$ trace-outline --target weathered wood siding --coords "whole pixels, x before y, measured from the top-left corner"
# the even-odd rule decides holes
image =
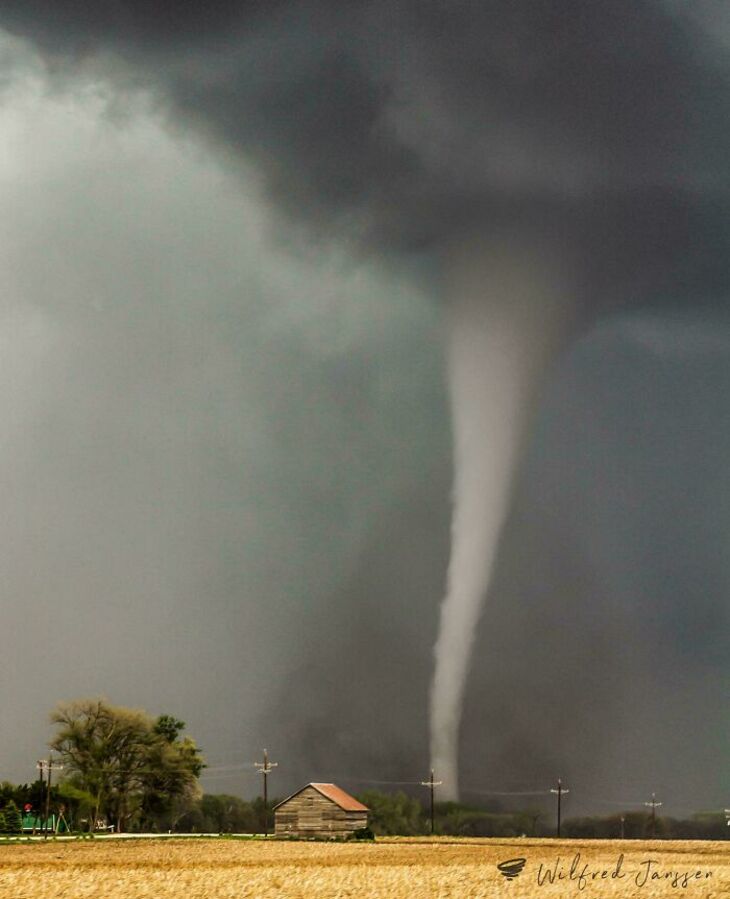
[[[275,831],[276,835],[315,836],[344,836],[359,828],[367,826],[367,811],[347,812],[334,802],[323,795],[313,787],[309,786],[277,808],[275,812]]]

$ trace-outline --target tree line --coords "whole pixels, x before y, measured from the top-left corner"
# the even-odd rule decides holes
[[[199,793],[183,802],[180,798],[151,818],[138,814],[129,823],[129,830],[135,832],[224,833],[262,833],[264,818],[263,800],[260,796],[249,801],[235,795]],[[435,802],[435,832],[440,835],[514,838],[522,836],[554,837],[553,816],[538,808],[509,812],[482,808],[455,802]],[[402,792],[386,793],[371,789],[359,793],[357,798],[370,808],[369,826],[376,835],[418,836],[428,834],[430,829],[428,810],[419,800]],[[562,823],[563,837],[588,839],[617,839],[623,834],[626,839],[647,839],[651,837],[651,815],[644,812],[626,812],[619,814],[568,819]],[[659,839],[728,839],[728,828],[721,813],[708,811],[683,820],[659,815],[656,820],[656,834]],[[10,804],[16,806],[12,817],[18,830],[5,826],[0,810],[0,833],[16,833],[19,829],[19,810],[27,803],[41,809],[44,801],[43,783],[37,781],[32,784],[15,787],[7,783],[0,784],[0,809]],[[69,792],[65,783],[52,787],[51,809],[69,808]],[[71,813],[70,822],[78,825],[79,819]],[[274,798],[270,804],[269,811],[279,800]]]
[[[488,809],[456,802],[434,802],[434,830],[436,834],[469,837],[551,837],[555,835],[554,815],[538,807],[515,811],[505,811],[494,801]],[[369,825],[376,835],[396,835],[409,836],[424,835],[430,833],[430,820],[427,808],[417,799],[401,791],[391,794],[366,789],[356,797],[370,808]],[[650,839],[652,832],[651,813],[628,811],[607,816],[582,817],[564,820],[561,829],[562,837],[613,839],[623,836],[628,839]],[[698,839],[721,840],[728,838],[728,828],[723,812],[697,813],[688,819],[656,816],[656,838],[671,839]]]
[[[19,833],[22,826],[21,810],[30,807],[36,820],[44,818],[46,806],[58,821],[60,814],[70,831],[83,832],[111,826],[118,832],[249,833],[261,832],[276,798],[266,810],[260,797],[251,801],[225,794],[203,794],[198,780],[206,765],[194,739],[184,734],[185,723],[171,715],[151,716],[143,711],[113,705],[104,699],[86,699],[60,704],[50,716],[56,730],[49,747],[58,754],[62,767],[49,792],[47,779],[17,786],[0,782],[0,833]],[[609,816],[576,818],[563,821],[562,836],[580,838],[649,838],[654,826],[657,837],[669,839],[727,839],[729,830],[722,812],[701,813],[684,820],[659,816],[652,825],[650,813],[628,811]],[[554,835],[553,815],[538,807],[506,812],[494,801],[487,808],[454,802],[434,803],[434,832],[441,835],[510,837]],[[369,823],[375,835],[423,835],[430,832],[430,813],[419,800],[402,792],[386,793],[369,788],[357,796],[370,810]]]

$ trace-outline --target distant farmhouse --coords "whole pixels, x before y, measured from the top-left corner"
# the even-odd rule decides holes
[[[275,807],[275,834],[303,837],[345,837],[368,824],[368,808],[336,785],[329,783],[310,783],[284,800]]]

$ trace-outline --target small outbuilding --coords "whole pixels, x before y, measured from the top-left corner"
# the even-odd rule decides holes
[[[368,808],[336,785],[329,783],[310,783],[299,790],[275,806],[275,835],[280,836],[288,835],[302,837],[347,837],[360,828],[368,827]]]

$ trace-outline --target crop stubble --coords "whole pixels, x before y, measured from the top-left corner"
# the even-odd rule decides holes
[[[570,896],[656,899],[680,895],[702,899],[719,899],[730,896],[730,843],[609,841],[594,842],[535,840],[380,840],[374,844],[336,844],[263,841],[167,839],[0,845],[0,899],[97,899],[101,896],[117,899],[279,899],[342,899],[361,896],[376,899],[480,899],[488,897],[563,899]],[[614,870],[619,856],[623,853],[622,878],[588,879],[583,889],[575,878],[537,885],[539,864],[552,868],[559,857],[562,870],[567,873],[577,852],[590,871]],[[633,875],[642,873],[645,860],[656,860],[650,871],[711,872],[711,877],[673,886],[671,878],[650,881],[639,887]],[[497,862],[518,856],[528,860],[518,878],[508,881],[496,869]]]

